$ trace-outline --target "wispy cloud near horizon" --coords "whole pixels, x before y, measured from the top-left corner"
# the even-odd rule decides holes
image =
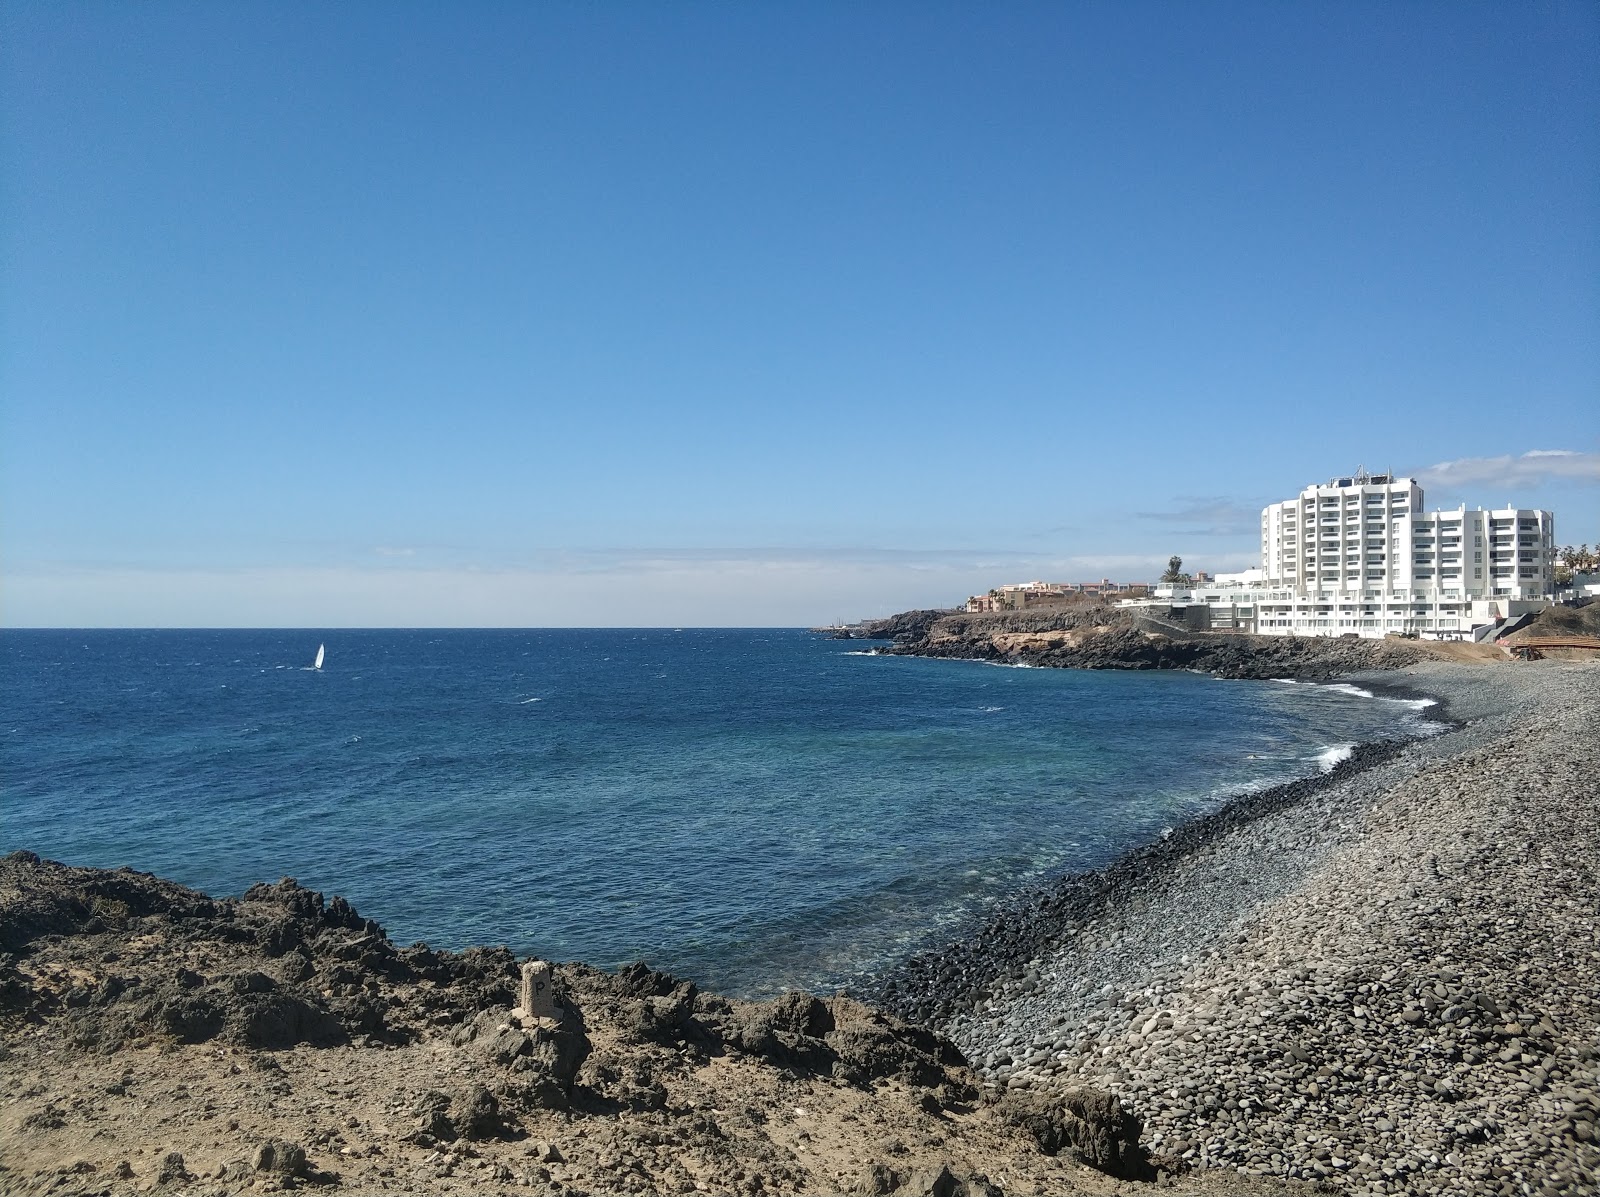
[[[1183,534],[1206,536],[1233,536],[1253,534],[1259,529],[1261,508],[1249,506],[1223,496],[1180,496],[1176,501],[1181,505],[1175,510],[1163,512],[1137,512],[1136,517],[1142,520],[1158,521]]]
[[[1508,488],[1534,486],[1550,482],[1600,483],[1600,453],[1558,449],[1554,450],[1532,450],[1519,455],[1455,459],[1412,471],[1412,476],[1424,486],[1453,487],[1475,486]]]
[[[1056,556],[992,550],[746,549],[619,550],[545,555],[539,562],[510,567],[393,565],[244,567],[229,569],[48,565],[7,574],[4,624],[13,627],[317,627],[796,626],[883,615],[916,607],[957,606],[969,595],[1010,580],[1153,579],[1166,559],[1143,555]]]

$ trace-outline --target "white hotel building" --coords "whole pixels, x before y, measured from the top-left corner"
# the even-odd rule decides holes
[[[1443,639],[1470,638],[1475,630],[1544,606],[1552,594],[1555,553],[1553,513],[1531,509],[1423,511],[1423,489],[1411,479],[1360,473],[1304,489],[1299,496],[1264,508],[1261,519],[1261,568],[1218,577],[1214,586],[1159,586],[1146,605],[1205,606],[1205,626],[1266,634],[1375,637],[1408,633]]]

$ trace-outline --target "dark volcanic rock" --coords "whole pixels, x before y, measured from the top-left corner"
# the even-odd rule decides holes
[[[933,624],[957,613],[946,609],[939,610],[928,609],[905,612],[880,620],[864,621],[851,638],[880,639],[913,642],[924,640]]]
[[[504,1129],[500,1119],[499,1103],[493,1094],[481,1084],[472,1086],[457,1096],[449,1108],[449,1118],[452,1125],[462,1137],[469,1139],[485,1139],[495,1137]]]
[[[944,1037],[844,997],[825,1002],[808,994],[790,993],[768,1002],[738,1003],[715,1023],[729,1045],[751,1055],[761,1056],[798,1071],[837,1077],[852,1084],[866,1085],[878,1079],[897,1078],[911,1085],[931,1088],[947,1081],[946,1067],[963,1064],[959,1051]]]
[[[218,914],[217,905],[207,896],[146,874],[128,870],[69,870],[25,851],[11,854],[0,865],[0,949],[19,954],[31,941],[46,935],[67,935],[125,927],[143,916],[158,914],[174,917],[213,918]],[[6,884],[8,873],[32,879],[49,875],[52,884]]]
[[[1425,651],[1406,640],[1271,636],[1191,631],[1157,622],[1136,609],[1093,604],[1026,612],[977,614],[916,611],[871,625],[892,630],[892,653],[958,659],[1000,660],[1050,667],[1094,669],[1190,669],[1236,679],[1296,678],[1324,681],[1354,671],[1398,668],[1425,658]]]
[[[169,1152],[161,1159],[156,1176],[156,1184],[161,1185],[174,1185],[184,1183],[194,1178],[188,1170],[183,1155],[177,1152]]]
[[[455,1021],[514,1000],[518,976],[517,960],[504,948],[478,948],[457,955],[420,948],[401,951],[342,897],[330,900],[289,880],[253,886],[239,899],[216,899],[146,873],[74,868],[19,851],[0,862],[0,1010],[32,1020],[67,1015],[66,1033],[74,1043],[110,1050],[147,1036],[191,1043],[216,1039],[264,1049],[365,1040],[404,1041],[440,1018]],[[35,969],[29,961],[41,945],[83,960],[82,969]],[[383,992],[390,987],[406,988],[414,1000],[395,1004]]]
[[[281,1177],[299,1177],[307,1175],[308,1163],[305,1150],[297,1144],[281,1139],[272,1139],[260,1145],[251,1164],[257,1174],[274,1174]]]
[[[447,1094],[430,1090],[419,1095],[412,1104],[411,1113],[415,1125],[411,1138],[429,1141],[453,1141],[457,1136],[457,1131],[449,1116],[451,1097]]]
[[[825,1073],[831,1070],[836,1056],[822,1037],[835,1028],[834,1017],[826,1004],[809,994],[790,993],[772,1001],[746,1005],[732,1016],[725,1032],[728,1042],[748,1054],[762,1056],[802,1070]]]
[[[546,1073],[563,1089],[569,1089],[591,1050],[590,1042],[585,1034],[577,1012],[573,1009],[556,1029],[538,1028],[532,1034],[532,1044],[526,1056]]]
[[[1045,1153],[1053,1156],[1067,1149],[1086,1164],[1116,1175],[1130,1175],[1142,1170],[1144,1162],[1137,1146],[1142,1127],[1132,1113],[1126,1110],[1114,1095],[1095,1089],[1073,1089],[1061,1095],[1009,1094],[1002,1101],[1002,1114],[1031,1133]]]
[[[680,982],[668,974],[653,970],[643,963],[636,963],[623,968],[617,975],[617,985],[628,999],[627,1008],[630,1023],[640,1039],[669,1043],[682,1037],[698,1005],[698,988],[691,982]]]

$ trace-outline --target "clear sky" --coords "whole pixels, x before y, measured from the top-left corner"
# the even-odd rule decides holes
[[[1600,540],[1600,7],[1592,3],[579,3],[11,3],[0,9],[3,117],[0,234],[0,622],[10,625],[791,625],[951,603],[1003,581],[1152,578],[1172,551],[1202,569],[1253,563],[1259,506],[1356,467],[1421,472],[1432,504],[1551,506],[1561,541]]]

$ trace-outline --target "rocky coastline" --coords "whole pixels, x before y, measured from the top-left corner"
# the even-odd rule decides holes
[[[283,882],[219,900],[143,874],[67,868],[24,853],[0,860],[0,1092],[0,1192],[233,1192],[305,1187],[354,1192],[986,1194],[1163,1191],[1197,1193],[1594,1193],[1600,1039],[1600,665],[1553,662],[1488,665],[1422,660],[1350,681],[1438,698],[1448,729],[1426,740],[1365,746],[1328,775],[1245,796],[1096,872],[1029,891],[959,940],[907,962],[856,999],[793,995],[765,1004],[731,1001],[640,965],[615,975],[574,963],[554,970],[569,1018],[550,1026],[514,1014],[518,962],[500,948],[454,954],[399,946],[347,904]]]
[[[1049,1100],[985,1101],[966,1062],[946,1037],[847,999],[792,994],[767,1002],[730,1001],[639,963],[612,974],[576,963],[553,966],[559,1021],[518,1009],[520,963],[501,947],[455,953],[397,945],[347,903],[284,881],[221,900],[141,872],[68,867],[21,851],[0,862],[0,1193],[229,1193],[302,1187],[350,1192],[535,1192],[560,1197],[621,1193],[809,1194],[987,1197],[1000,1193],[1115,1192],[1114,1174],[1149,1174],[1136,1123],[1115,1097],[1082,1086]]]
[[[866,622],[851,631],[851,638],[890,641],[879,650],[888,654],[991,661],[1030,666],[1093,669],[1187,669],[1231,679],[1293,678],[1326,681],[1354,672],[1395,669],[1435,657],[1441,649],[1421,642],[1397,639],[1259,636],[1239,633],[1195,631],[1136,610],[1099,603],[1084,603],[1053,609],[1020,612],[975,614],[929,610],[906,612],[883,620]],[[1469,654],[1479,646],[1459,646]]]

